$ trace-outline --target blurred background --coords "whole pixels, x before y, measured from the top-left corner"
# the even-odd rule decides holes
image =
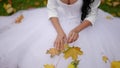
[[[0,0],[0,16],[6,16],[11,15],[15,13],[20,10],[25,10],[35,8],[41,8],[46,6],[47,2],[47,0]],[[100,0],[102,1],[100,7],[99,8],[106,12],[107,12],[116,17],[120,17],[120,0]]]

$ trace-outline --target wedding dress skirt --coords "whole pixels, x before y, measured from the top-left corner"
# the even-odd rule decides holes
[[[0,16],[0,68],[44,68],[44,65],[47,64],[52,64],[57,65],[56,68],[67,68],[68,64],[70,64],[71,60],[71,58],[69,59],[64,59],[62,54],[53,58],[52,57],[51,59],[49,54],[46,54],[46,51],[53,47],[54,41],[57,35],[55,30],[51,23],[48,19],[47,9],[45,8],[41,8],[39,9],[35,9],[23,11],[17,13],[11,16],[5,17]],[[99,9],[97,19],[94,25],[87,28],[83,30],[79,33],[79,39],[76,41],[70,44],[72,46],[76,46],[80,47],[84,54],[78,58],[80,61],[78,68],[110,68],[110,63],[115,60],[120,60],[120,53],[119,55],[120,49],[120,19],[115,17],[113,17],[109,14]],[[63,19],[60,23],[67,36],[71,29],[72,29],[81,23],[77,20],[80,18],[76,18],[74,19]],[[14,22],[16,17],[20,15],[21,14],[23,14],[24,18],[20,24],[15,24]],[[102,59],[103,56],[107,56],[109,59],[107,63],[105,63]],[[106,16],[110,16],[110,18],[106,18]]]

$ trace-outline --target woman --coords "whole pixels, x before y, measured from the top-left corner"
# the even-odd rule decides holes
[[[96,0],[94,3],[94,0],[88,0],[90,1],[85,0],[81,1],[77,0],[62,0],[58,2],[58,1],[53,0],[49,0],[48,2],[48,6],[47,4],[49,11],[48,10],[49,14],[49,17],[51,21],[57,32],[57,37],[55,41],[55,44],[54,44],[57,49],[63,49],[63,46],[66,41],[69,43],[71,43],[77,40],[79,35],[77,34],[85,28],[89,26],[92,26],[95,20],[95,19],[97,12],[98,7],[100,3],[100,0]],[[62,18],[61,17],[66,20],[68,20],[65,18],[69,18],[67,19],[70,20],[69,16],[70,17],[73,19],[76,18],[74,19],[78,18],[79,25],[73,28],[68,35],[68,38],[67,38],[65,33],[61,26],[60,26],[59,22],[62,22],[58,20],[60,19],[58,18]],[[77,3],[78,1],[79,3],[79,4]],[[60,9],[57,8],[62,8]],[[60,17],[57,16],[62,16]],[[81,19],[82,21],[79,20]],[[61,4],[62,2],[62,6]],[[69,14],[66,14],[67,13]],[[63,14],[65,15],[62,15]]]
[[[72,45],[80,47],[84,54],[78,58],[80,61],[78,65],[78,68],[110,68],[110,63],[114,60],[120,60],[120,54],[118,54],[120,46],[119,39],[120,41],[120,31],[118,30],[120,27],[120,23],[118,22],[113,22],[117,20],[120,21],[119,19],[108,20],[104,18],[104,15],[109,15],[105,13],[100,11],[98,12],[101,13],[97,16],[98,8],[100,4],[100,0],[48,0],[48,2],[47,6],[49,21],[47,18],[46,9],[43,9],[24,12],[23,14],[25,18],[21,24],[20,24],[16,27],[12,27],[6,31],[2,33],[1,32],[0,39],[0,45],[1,43],[0,50],[1,50],[0,55],[0,68],[44,68],[44,65],[49,64],[53,64],[58,68],[67,68],[70,63],[73,60],[70,58],[66,60],[62,57],[63,55],[53,57],[55,58],[50,58],[50,55],[45,53],[48,50],[54,47],[59,50],[63,50],[64,49],[63,45],[66,43]],[[108,57],[107,63],[105,63],[102,59],[103,55],[104,56]],[[96,16],[98,18],[95,22]]]

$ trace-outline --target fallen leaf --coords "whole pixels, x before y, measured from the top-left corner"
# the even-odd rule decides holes
[[[12,8],[10,8],[6,10],[8,14],[12,13],[14,10],[14,8],[10,7]]]
[[[47,50],[47,54],[50,54],[52,58],[53,57],[56,55],[59,55],[60,53],[60,51],[55,48],[49,48],[51,49]]]
[[[103,56],[102,59],[106,64],[108,60],[108,57],[107,56]]]
[[[36,5],[34,6],[39,6],[41,4],[38,2],[33,3]]]
[[[62,53],[64,53],[64,58],[67,59],[70,57],[72,57],[73,60],[77,60],[78,56],[78,55],[82,55],[83,54],[83,50],[82,52],[79,47],[76,47],[72,46],[74,47],[70,47]]]
[[[120,16],[120,12],[116,13],[119,15],[117,16]]]
[[[12,4],[12,0],[8,0],[8,3],[11,4]]]
[[[12,5],[10,4],[5,4],[5,2],[3,6],[5,10],[6,10],[12,7]]]
[[[48,64],[44,65],[44,68],[54,68],[56,67],[52,64]]]
[[[120,5],[120,2],[116,2],[118,1],[114,2],[113,3],[113,7],[115,7],[119,5]]]
[[[106,20],[107,19],[111,20],[112,18],[112,16],[106,16]]]
[[[120,61],[112,61],[111,64],[111,68],[120,68]]]
[[[10,3],[6,4],[4,2],[3,8],[4,6],[4,8],[8,14],[15,12],[14,10],[15,10]]]
[[[110,2],[105,3],[110,6],[112,6],[112,3]]]
[[[19,22],[20,24],[23,19],[24,17],[25,16],[21,15],[18,17],[17,18],[15,21],[15,23],[19,24]]]
[[[0,0],[1,3],[2,0]]]
[[[105,0],[101,0],[102,5],[104,2],[105,4]]]
[[[68,68],[75,68],[75,66],[74,65],[70,63],[68,66]]]
[[[44,5],[47,5],[47,0],[44,0]]]

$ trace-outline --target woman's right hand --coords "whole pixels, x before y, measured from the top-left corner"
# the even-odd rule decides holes
[[[65,44],[67,40],[66,35],[63,31],[62,33],[60,33],[58,34],[54,43],[54,47],[58,50],[64,50],[64,44]]]

